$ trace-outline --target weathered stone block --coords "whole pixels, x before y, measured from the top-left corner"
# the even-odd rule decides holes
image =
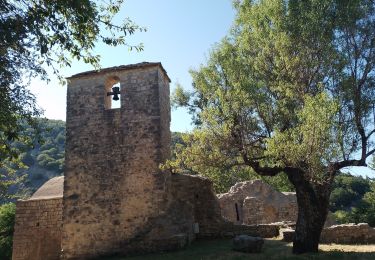
[[[241,252],[250,253],[260,253],[262,249],[264,242],[263,238],[258,237],[254,237],[246,235],[238,235],[240,236],[236,236],[233,240],[233,250]]]
[[[280,233],[282,241],[289,242],[293,242],[295,231],[296,230],[290,229],[280,229]]]

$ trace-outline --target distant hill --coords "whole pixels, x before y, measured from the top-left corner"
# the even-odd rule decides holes
[[[54,120],[40,119],[39,122],[40,127],[43,131],[41,133],[41,140],[33,140],[33,146],[27,146],[19,141],[15,141],[12,145],[22,148],[23,152],[20,154],[20,158],[27,168],[17,170],[17,176],[23,176],[23,181],[18,185],[11,188],[11,193],[19,193],[26,196],[30,195],[40,187],[44,182],[53,177],[62,175],[64,170],[65,136],[66,136],[65,127],[65,122],[60,120]],[[26,126],[26,130],[21,135],[31,135],[32,129]]]

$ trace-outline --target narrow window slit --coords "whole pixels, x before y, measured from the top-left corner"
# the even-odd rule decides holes
[[[238,204],[236,203],[235,202],[235,207],[236,213],[237,221],[240,221],[239,212],[238,208]]]

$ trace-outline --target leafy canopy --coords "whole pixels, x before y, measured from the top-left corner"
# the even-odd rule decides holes
[[[334,175],[341,169],[348,166],[366,166],[366,159],[374,153],[373,138],[374,134],[375,76],[375,29],[375,5],[373,1],[340,1],[328,0],[322,1],[272,0],[254,1],[244,0],[234,2],[237,12],[236,21],[230,34],[211,50],[207,64],[192,72],[194,91],[189,93],[178,86],[173,100],[177,105],[189,107],[194,117],[197,128],[193,132],[186,149],[178,155],[174,165],[188,164],[189,168],[215,164],[218,168],[248,166],[260,174],[273,176],[282,172],[300,172],[308,182],[332,184]]]
[[[168,163],[176,171],[181,171],[181,167],[193,173],[213,172],[212,168],[223,174],[233,174],[233,169],[240,167],[246,171],[253,171],[263,176],[276,176],[284,173],[297,192],[298,214],[293,246],[293,253],[317,252],[320,234],[328,212],[330,194],[335,176],[342,169],[349,166],[367,166],[367,159],[375,153],[374,135],[375,131],[375,2],[371,0],[258,0],[238,0],[233,3],[238,11],[232,32],[211,51],[207,63],[191,73],[193,80],[193,92],[189,93],[177,88],[175,102],[179,105],[189,107],[197,126],[187,143],[187,147],[180,152],[173,161]]]

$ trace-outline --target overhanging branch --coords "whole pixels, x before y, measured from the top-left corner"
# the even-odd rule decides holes
[[[355,166],[367,166],[365,159],[361,159],[359,160],[346,160],[334,163],[333,165],[333,169],[335,170],[339,170],[346,167]]]
[[[291,167],[274,167],[260,166],[260,162],[252,160],[248,158],[245,154],[242,155],[245,164],[249,166],[258,174],[262,176],[275,176],[283,172],[289,174],[294,174],[303,173],[299,169]]]

